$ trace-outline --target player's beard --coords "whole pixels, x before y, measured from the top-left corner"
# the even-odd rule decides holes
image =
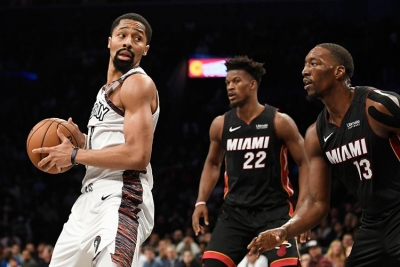
[[[134,63],[134,59],[135,55],[134,52],[125,48],[121,48],[123,49],[118,50],[115,55],[113,59],[113,64],[116,70],[117,70],[123,73],[124,74],[130,70],[135,65]],[[120,60],[118,57],[118,56],[121,51],[127,51],[132,54],[130,60]]]
[[[310,102],[314,102],[318,100],[320,96],[320,95],[319,91],[315,91],[315,92],[306,96],[306,99]]]

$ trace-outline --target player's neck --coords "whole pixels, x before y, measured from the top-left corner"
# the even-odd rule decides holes
[[[122,76],[123,74],[122,72],[115,69],[114,65],[110,62],[107,73],[107,85],[108,85]]]
[[[248,124],[255,118],[261,114],[265,108],[265,105],[261,105],[261,104],[257,102],[255,103],[249,103],[240,107],[237,108],[237,114],[238,118],[239,118]]]
[[[331,94],[322,101],[325,105],[328,111],[329,115],[329,120],[330,122],[335,124],[340,125],[342,120],[346,113],[348,109],[349,108],[354,96],[354,88],[341,88],[337,90],[333,90]]]

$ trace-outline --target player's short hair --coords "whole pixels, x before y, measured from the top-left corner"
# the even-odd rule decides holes
[[[120,22],[120,21],[124,19],[128,19],[138,21],[144,25],[145,27],[145,31],[147,42],[146,41],[147,46],[150,42],[152,37],[152,29],[150,25],[146,19],[142,16],[138,14],[134,13],[129,13],[122,15],[115,19],[113,23],[112,23],[110,35],[111,33],[111,36],[114,30]]]
[[[257,82],[259,86],[261,82],[262,74],[263,76],[266,72],[266,71],[263,66],[265,64],[263,63],[256,62],[246,56],[234,56],[233,58],[226,60],[225,65],[227,69],[227,71],[234,70],[243,70],[250,74]]]
[[[350,78],[353,76],[354,72],[354,66],[353,59],[351,55],[348,50],[341,46],[337,44],[331,43],[324,43],[317,45],[317,47],[321,47],[327,49],[331,54],[337,62],[345,67],[345,72],[348,76]]]

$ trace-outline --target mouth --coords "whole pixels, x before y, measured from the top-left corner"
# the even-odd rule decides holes
[[[133,54],[129,50],[123,49],[125,50],[121,50],[117,52],[117,57],[121,60],[131,60],[133,58]]]
[[[229,100],[233,100],[236,96],[236,94],[232,93],[228,93],[228,96]]]
[[[310,79],[306,78],[304,78],[303,80],[304,86],[305,84],[304,89],[307,90],[308,90],[309,86],[313,83],[312,82]]]

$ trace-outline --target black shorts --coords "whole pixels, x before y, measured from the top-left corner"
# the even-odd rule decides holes
[[[351,267],[400,266],[400,207],[377,216],[373,216],[363,215],[361,219],[361,226],[358,231],[349,257],[346,262],[346,267]]]
[[[203,261],[207,259],[216,259],[221,261],[229,267],[235,267],[241,262],[248,252],[247,246],[251,241],[255,237],[261,232],[269,229],[279,227],[289,220],[288,210],[281,209],[274,211],[275,215],[280,214],[281,219],[276,219],[272,221],[265,221],[264,218],[267,218],[266,214],[271,214],[271,211],[250,211],[246,209],[242,210],[238,209],[226,209],[225,205],[224,211],[219,217],[212,234],[211,240],[206,249],[203,255]],[[300,266],[299,259],[299,254],[296,240],[291,238],[288,242],[284,242],[281,246],[266,252],[264,254],[268,259],[269,266],[273,267],[286,266]]]

